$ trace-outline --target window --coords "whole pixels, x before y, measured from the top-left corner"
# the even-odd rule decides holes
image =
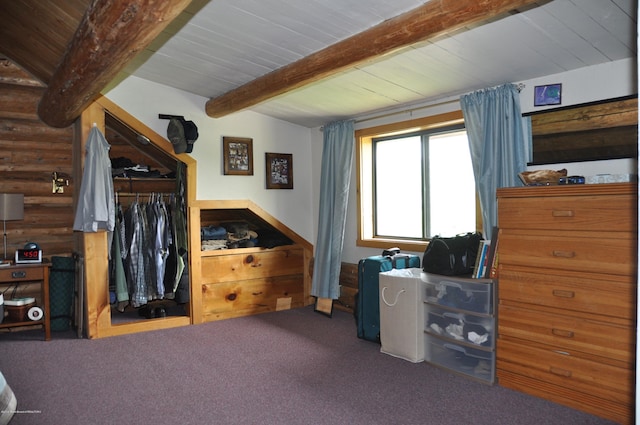
[[[359,203],[360,217],[358,245],[384,248],[394,244],[406,250],[421,251],[432,236],[439,235],[448,236],[481,228],[478,222],[476,191],[467,139],[461,112],[457,112],[383,127],[356,131],[358,143]]]

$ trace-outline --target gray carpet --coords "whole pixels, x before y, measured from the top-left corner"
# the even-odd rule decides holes
[[[416,364],[380,353],[378,344],[358,339],[353,315],[337,311],[329,318],[306,308],[172,329],[95,340],[75,339],[73,332],[54,332],[52,341],[43,342],[41,332],[0,334],[0,368],[18,398],[18,412],[9,425],[114,424],[350,424],[519,425],[569,424],[582,425],[612,423],[578,411],[497,386],[490,386],[452,374],[424,363]]]

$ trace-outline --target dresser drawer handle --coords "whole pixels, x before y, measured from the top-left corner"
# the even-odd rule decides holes
[[[553,367],[550,367],[550,371],[551,373],[559,376],[570,377],[572,376],[572,372],[571,371],[555,367],[551,366]]]
[[[573,251],[568,251],[554,250],[552,254],[553,254],[554,257],[568,258],[572,258],[575,257],[575,252]]]
[[[551,333],[557,336],[568,338],[573,338],[574,336],[574,332],[572,331],[559,329],[553,328]]]
[[[574,211],[572,210],[553,210],[552,212],[552,216],[555,217],[573,217],[574,215]]]
[[[12,278],[15,279],[25,278],[26,276],[26,271],[13,271],[11,274]]]
[[[557,297],[568,298],[574,298],[576,292],[572,291],[560,290],[554,289],[552,292],[553,295]]]

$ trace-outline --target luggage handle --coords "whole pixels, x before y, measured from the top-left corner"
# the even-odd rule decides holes
[[[391,304],[387,301],[385,295],[385,291],[387,288],[385,285],[382,289],[381,293],[381,297],[383,301],[387,306],[392,307],[396,305],[398,301],[400,294],[407,292],[403,289],[396,293],[395,299],[393,303]]]
[[[402,258],[405,262],[405,268],[409,268],[409,261],[412,255],[408,254],[399,254],[401,253],[388,257],[389,259],[390,257],[392,264],[392,268],[398,268],[397,265],[397,261]]]

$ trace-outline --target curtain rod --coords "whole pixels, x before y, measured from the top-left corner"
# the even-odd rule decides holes
[[[365,118],[355,120],[354,123],[360,123],[374,120],[402,114],[411,113],[423,109],[431,108],[439,106],[443,106],[449,104],[459,102],[459,97],[457,98],[448,100],[436,103],[425,105],[415,107],[399,111],[390,112],[383,114]],[[527,86],[523,83],[519,83],[515,85],[519,93]],[[321,126],[319,131],[323,131],[324,127],[325,126]]]
[[[412,113],[419,110],[424,109],[445,105],[458,102],[459,99],[450,100],[441,102],[412,108],[400,111],[391,112],[384,114],[366,118],[360,119],[355,120],[355,123],[359,123],[374,120],[407,113]]]
[[[437,103],[427,105],[419,106],[399,111],[390,112],[365,118],[358,119],[354,120],[355,124],[374,120],[407,113],[412,113],[419,110],[424,109],[440,106],[452,103],[458,102],[458,99],[451,99],[453,100],[444,101]],[[323,131],[324,125],[319,128],[320,131]]]

